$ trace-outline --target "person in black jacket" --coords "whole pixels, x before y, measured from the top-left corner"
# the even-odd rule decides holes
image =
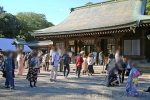
[[[120,71],[124,70],[121,65],[121,63],[116,63],[114,68],[112,68],[109,72],[109,73],[106,77],[104,85],[106,85],[108,87],[109,86],[113,86],[118,84],[119,86],[120,84]]]
[[[69,67],[70,59],[68,52],[67,52],[65,53],[64,53],[62,57],[64,61],[63,66],[64,64],[64,77],[67,78],[70,71],[70,65]],[[66,68],[67,70],[67,75],[66,72]]]

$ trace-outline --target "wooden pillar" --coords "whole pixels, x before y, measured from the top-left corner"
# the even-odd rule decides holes
[[[145,59],[145,30],[142,30],[142,47],[141,45],[142,49],[141,47],[142,53],[142,59]]]
[[[96,52],[98,50],[97,45],[98,40],[97,37],[94,37],[94,43]]]
[[[78,50],[76,49],[78,49],[77,45],[77,41],[76,39],[74,43],[75,49],[75,55],[77,55]]]
[[[65,48],[66,50],[69,49],[69,40],[67,38],[65,41]]]
[[[53,47],[57,46],[56,45],[56,41],[53,41]]]
[[[118,48],[119,44],[118,45],[119,40],[118,37],[115,37],[115,50],[116,50],[120,49]]]
[[[48,53],[50,53],[50,46],[48,46]]]

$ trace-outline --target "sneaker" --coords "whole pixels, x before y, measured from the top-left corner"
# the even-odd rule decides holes
[[[67,76],[65,76],[65,79],[67,79]]]
[[[17,88],[15,87],[10,87],[10,90],[17,90]]]
[[[53,82],[53,79],[50,79],[50,82]]]
[[[32,88],[34,87],[32,85],[28,85]]]
[[[53,80],[53,82],[56,82],[56,80]]]
[[[5,88],[11,88],[9,86],[5,86]]]
[[[34,88],[38,87],[36,86],[36,85],[32,87]]]

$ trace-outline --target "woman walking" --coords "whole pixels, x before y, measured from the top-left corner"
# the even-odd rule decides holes
[[[12,52],[8,51],[6,54],[4,62],[4,72],[6,76],[5,75],[6,79],[5,84],[5,88],[16,89],[14,85],[14,77],[13,73],[14,73],[13,63],[12,56]]]
[[[88,56],[87,60],[88,66],[88,75],[92,75],[94,72],[93,66],[94,62],[93,54],[91,52]]]
[[[82,71],[83,75],[84,74],[86,73],[88,69],[88,65],[86,55],[84,53],[83,58]]]
[[[19,50],[18,53],[17,59],[18,67],[18,71],[17,75],[20,76],[23,74],[24,70],[23,63],[24,65],[24,58],[22,52],[22,50]]]
[[[38,54],[35,50],[32,54],[32,58],[33,57],[29,62],[29,70],[27,76],[28,81],[29,79],[30,85],[28,86],[32,87],[36,87],[37,80],[38,70],[39,72],[40,62],[38,56]],[[33,84],[32,85],[32,83],[33,83]]]

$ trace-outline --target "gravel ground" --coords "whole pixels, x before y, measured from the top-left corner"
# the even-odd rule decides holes
[[[125,86],[126,78],[124,84],[120,84],[122,85],[119,87],[118,86],[114,87],[106,87],[102,85],[105,75],[103,74],[95,74],[92,76],[82,75],[81,78],[77,78],[74,74],[75,73],[71,72],[67,80],[63,77],[63,73],[61,72],[58,73],[57,81],[55,82],[50,82],[49,79],[49,73],[51,72],[46,72],[42,71],[39,76],[38,79],[37,87],[35,88],[30,88],[29,85],[28,81],[26,79],[26,73],[22,76],[17,76],[15,79],[15,84],[17,88],[17,90],[13,90],[5,89],[4,87],[4,83],[5,79],[4,78],[0,78],[0,100],[96,100],[100,99],[105,100],[150,100],[150,93],[145,93],[141,91],[149,86],[150,80],[150,75],[148,74],[143,74],[140,78],[140,87],[138,87],[138,90],[140,94],[139,97],[129,97],[125,91]]]

